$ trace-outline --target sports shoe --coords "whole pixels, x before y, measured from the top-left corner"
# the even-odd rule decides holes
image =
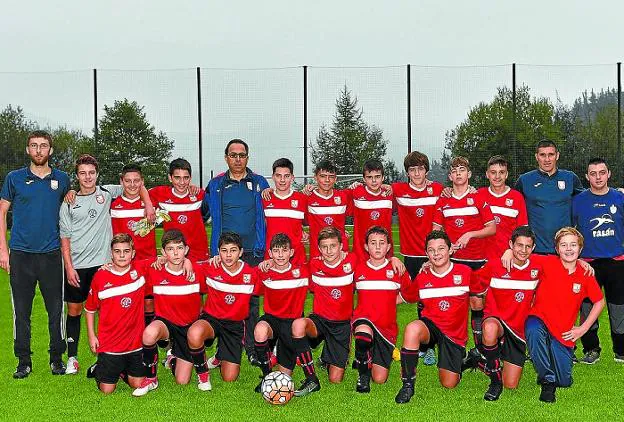
[[[263,383],[264,376],[259,376],[260,380],[260,381],[256,386],[254,389],[254,392],[259,393],[263,392],[262,391],[262,381]]]
[[[72,356],[68,359],[65,374],[69,375],[73,375],[78,373],[79,369],[79,364],[77,358]]]
[[[318,391],[322,388],[318,379],[319,378],[313,379],[315,378],[307,378],[303,380],[302,385],[298,389],[293,392],[296,397],[302,397],[314,392]]]
[[[62,360],[58,360],[50,363],[50,367],[51,369],[52,375],[64,375],[66,372],[66,367],[63,361]]]
[[[163,366],[167,369],[171,369],[171,360],[175,358],[172,353],[171,349],[169,349],[166,354],[166,356],[161,362]]]
[[[491,382],[484,396],[484,400],[489,401],[494,401],[498,400],[503,390],[503,386],[501,382]]]
[[[248,355],[248,360],[251,366],[261,367],[260,366],[260,362],[257,358],[255,354],[251,355]]]
[[[584,356],[578,361],[581,363],[585,364],[592,365],[596,363],[600,360],[600,351],[596,349],[593,349],[584,354]]]
[[[398,404],[403,404],[409,402],[413,396],[415,391],[414,386],[414,380],[404,380],[401,388],[397,394],[394,401]]]
[[[360,374],[357,381],[356,388],[356,392],[361,393],[369,393],[370,391],[370,378],[371,378],[369,374]]]
[[[145,377],[141,383],[142,384],[131,393],[135,397],[140,397],[145,395],[149,392],[157,388],[158,388],[158,380],[155,376],[154,378]]]
[[[318,368],[320,368],[324,370],[327,370],[328,368],[328,364],[321,359],[323,358],[319,356],[317,360],[317,364]],[[623,358],[624,360],[624,357]]]
[[[579,360],[575,354],[572,355],[572,360],[573,364],[578,364],[579,362]]]
[[[624,355],[622,355],[614,354],[614,361],[617,363],[624,363]]]
[[[198,389],[202,391],[211,391],[212,387],[211,385],[209,372],[206,372],[198,374]]]
[[[476,369],[479,363],[486,361],[481,354],[476,348],[472,348],[474,349],[469,350],[466,357],[463,359],[462,364],[461,371],[463,372],[468,369]]]
[[[32,371],[31,366],[29,365],[19,364],[13,374],[13,378],[16,379],[23,379],[29,376],[29,375]]]
[[[555,395],[556,387],[554,383],[544,383],[542,384],[541,393],[538,400],[549,403],[553,403],[557,400],[556,399]]]
[[[423,364],[427,366],[432,366],[437,364],[437,359],[435,355],[434,350],[434,349],[429,348],[431,349],[428,349],[423,358]]]
[[[214,355],[207,360],[207,366],[210,370],[218,368],[221,364],[221,361],[215,357],[217,356],[215,355]]]

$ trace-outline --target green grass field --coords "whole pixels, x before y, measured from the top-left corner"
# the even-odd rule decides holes
[[[106,397],[97,391],[94,381],[84,378],[84,368],[96,360],[88,348],[85,329],[83,325],[79,356],[82,367],[78,376],[53,377],[48,368],[47,346],[48,342],[46,314],[40,294],[35,299],[32,321],[33,374],[24,380],[12,380],[16,363],[12,349],[12,315],[8,276],[0,271],[0,402],[0,420],[130,420],[134,421],[207,420],[258,420],[337,421],[426,420],[478,421],[501,420],[593,420],[615,421],[624,419],[624,365],[614,364],[606,314],[602,316],[601,340],[604,348],[601,361],[593,366],[577,365],[574,369],[574,385],[568,389],[557,391],[557,403],[549,405],[538,402],[539,388],[535,382],[535,374],[531,365],[527,364],[519,389],[515,391],[505,391],[498,402],[485,402],[482,397],[489,380],[481,373],[466,373],[457,389],[447,391],[438,384],[436,368],[419,365],[415,396],[409,404],[401,406],[394,404],[394,397],[400,386],[399,363],[393,362],[389,381],[384,385],[373,385],[369,395],[355,393],[356,371],[348,369],[343,384],[329,385],[326,373],[319,373],[323,390],[310,396],[293,400],[284,407],[271,406],[252,390],[258,381],[259,370],[243,362],[239,381],[228,384],[221,382],[218,370],[212,373],[213,392],[200,392],[193,383],[186,386],[176,386],[169,371],[159,367],[159,388],[143,398],[132,398],[129,387],[120,381],[117,392]],[[414,305],[399,305],[399,327],[403,327],[416,316]],[[300,369],[295,369],[294,378],[297,385],[303,376]],[[306,311],[312,306],[308,300]]]

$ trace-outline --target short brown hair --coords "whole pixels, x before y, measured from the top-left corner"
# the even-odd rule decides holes
[[[392,238],[390,234],[387,229],[381,226],[373,226],[368,229],[366,233],[365,238],[366,243],[368,243],[369,237],[374,234],[380,234],[385,236],[388,243],[392,243]]]
[[[163,249],[170,243],[182,243],[185,247],[187,244],[185,237],[181,231],[177,229],[172,229],[165,232],[164,233],[161,239],[161,246]]]
[[[326,226],[320,230],[318,234],[317,242],[319,245],[321,241],[327,239],[337,239],[339,243],[342,243],[342,237],[341,233],[336,227],[332,226]]]
[[[462,167],[462,166],[470,170],[470,164],[468,159],[462,156],[457,156],[452,159],[450,163],[449,170],[449,174],[453,168]]]
[[[555,249],[556,249],[562,237],[569,235],[573,235],[577,237],[579,246],[581,249],[584,245],[584,237],[576,228],[572,227],[564,227],[559,229],[555,235]]]
[[[115,244],[126,243],[130,244],[131,248],[134,249],[134,245],[132,237],[129,234],[125,233],[118,233],[112,237],[111,244],[111,250]]]
[[[28,143],[31,139],[36,138],[42,138],[46,139],[49,143],[51,148],[52,146],[53,140],[52,136],[48,131],[42,130],[34,130],[28,134],[27,141]]]
[[[494,155],[488,160],[487,164],[487,168],[488,168],[493,165],[499,165],[504,167],[508,169],[509,171],[509,162],[501,155]]]
[[[78,158],[75,163],[75,172],[77,175],[78,171],[78,167],[81,165],[93,165],[95,168],[96,172],[99,172],[99,166],[97,160],[92,156],[88,154],[81,154]]]
[[[410,167],[423,166],[427,172],[430,170],[430,166],[428,157],[424,154],[418,151],[413,151],[406,155],[404,162],[404,166],[406,173]]]

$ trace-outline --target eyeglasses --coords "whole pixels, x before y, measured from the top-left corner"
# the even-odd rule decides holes
[[[35,150],[39,149],[42,150],[46,150],[50,149],[50,145],[48,144],[42,144],[32,143],[28,145],[29,148]]]
[[[227,155],[230,159],[234,159],[238,158],[240,159],[244,159],[248,158],[248,154],[246,153],[228,153]]]

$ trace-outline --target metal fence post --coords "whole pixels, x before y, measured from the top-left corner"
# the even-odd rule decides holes
[[[94,150],[97,154],[97,146],[99,133],[98,122],[98,99],[97,76],[97,69],[94,68],[92,71],[93,79],[93,102],[94,124]]]
[[[202,120],[201,93],[201,72],[200,67],[196,67],[196,74],[197,96],[197,107],[198,129],[198,136],[199,170],[200,186],[204,186],[203,175],[203,143]]]
[[[407,63],[406,71],[407,107],[407,153],[410,153],[412,150],[411,117],[411,65]]]
[[[305,177],[308,173],[308,140],[307,119],[308,121],[307,110],[307,72],[308,66],[304,64],[303,69],[303,167],[304,165],[303,172]],[[307,180],[308,179],[304,178],[304,184],[307,184]]]
[[[617,102],[618,106],[617,119],[617,168],[621,169],[622,162],[621,157],[622,152],[621,149],[621,142],[622,138],[621,129],[621,114],[622,116],[621,107],[621,95],[622,91],[621,69],[621,62],[617,62],[617,79],[618,95]]]
[[[517,102],[516,95],[516,63],[512,63],[512,152],[512,157],[514,164],[514,168],[517,169],[518,167],[517,153],[518,153],[517,129],[516,124]]]

